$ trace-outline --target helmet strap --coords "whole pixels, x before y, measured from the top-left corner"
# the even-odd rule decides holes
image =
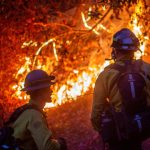
[[[115,62],[117,57],[116,50],[116,49],[114,47],[111,53],[111,60],[112,58]]]

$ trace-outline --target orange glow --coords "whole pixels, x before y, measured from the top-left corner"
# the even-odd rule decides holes
[[[56,61],[58,61],[57,50],[56,49],[56,45],[54,41],[53,44],[53,48],[54,54]]]
[[[140,47],[140,49],[142,53],[138,52],[140,51],[135,52],[135,57],[136,59],[140,59],[143,54],[144,56],[145,45],[146,47],[147,42],[149,39],[149,37],[145,36],[143,36],[142,32],[143,26],[141,25],[139,25],[139,20],[138,15],[142,15],[144,7],[142,1],[139,1],[137,5],[135,7],[135,11],[133,15],[131,16],[132,24],[129,25],[131,26],[133,31],[138,38],[140,39],[140,44],[141,42]]]
[[[87,66],[87,68],[83,70],[73,69],[68,76],[66,76],[62,83],[56,83],[53,88],[52,103],[47,103],[44,108],[56,107],[54,106],[60,105],[68,101],[76,100],[78,96],[84,95],[89,90],[94,88],[95,82],[97,78],[99,73],[103,71],[104,68],[110,64],[110,62],[109,61],[105,61],[102,65],[97,65],[95,64]],[[24,83],[23,82],[26,75],[28,73],[31,71],[31,65],[37,68],[42,69],[46,71],[53,70],[53,69],[46,66],[49,66],[50,61],[47,62],[47,64],[43,64],[42,62],[38,61],[38,57],[42,49],[46,46],[51,43],[53,48],[54,58],[54,62],[55,60],[58,64],[60,58],[57,52],[58,44],[59,46],[59,40],[57,43],[55,38],[51,38],[47,41],[42,43],[42,44],[37,50],[34,57],[33,64],[29,57],[25,57],[25,62],[18,71],[14,77],[18,80],[18,84],[14,84],[11,88],[15,91],[13,95],[14,96],[21,100],[26,99],[28,99],[28,97],[20,91]],[[139,22],[138,15],[142,15],[142,6],[143,6],[141,2],[139,2],[135,7],[135,13],[131,16],[132,24],[129,24],[130,29],[133,31],[140,40],[141,44],[140,48],[142,52],[143,56],[146,44],[149,39],[149,37],[143,35],[142,31],[143,27],[142,25],[139,25]],[[92,30],[97,36],[101,36],[99,30],[100,28],[104,30],[109,33],[113,33],[115,32],[111,31],[101,24],[98,24],[96,28]],[[84,27],[90,30],[93,28],[88,23],[91,19],[89,16],[86,20],[85,14],[81,11],[81,15]],[[22,46],[23,48],[27,46],[31,46],[31,44],[35,42],[24,42]],[[141,53],[135,53],[136,60],[137,59],[141,57]],[[70,38],[69,40],[65,41],[69,46],[71,42],[72,42]],[[38,62],[37,66],[34,65],[37,60]],[[106,10],[106,7],[104,5],[103,10]],[[92,7],[90,7],[89,10],[92,10]]]
[[[85,17],[84,13],[82,12],[81,11],[82,20],[83,22],[85,27],[90,30],[92,29],[92,27],[88,25],[86,20]],[[93,32],[97,35],[101,34],[97,31],[98,30],[93,29]]]
[[[36,51],[35,56],[33,63],[33,65],[34,67],[37,57],[41,51],[43,47],[47,46],[48,44],[54,41],[54,39],[50,38],[52,39],[50,39],[42,44],[42,46]]]
[[[86,92],[91,88],[94,88],[95,82],[98,75],[106,66],[110,64],[111,63],[107,61],[101,66],[94,67],[90,67],[89,66],[88,71],[84,71],[80,73],[78,72],[80,71],[75,70],[76,74],[78,75],[77,78],[74,78],[70,80],[66,80],[66,83],[62,85],[59,86],[61,87],[57,87],[58,91],[54,91],[54,94],[57,100],[57,104],[61,105],[63,103],[70,100],[76,100],[78,96],[80,96],[84,94]],[[46,108],[50,106],[54,107],[55,105],[51,103],[47,103],[45,107]]]
[[[101,34],[97,31],[101,29],[102,29],[109,33],[110,33],[110,30],[108,29],[103,25],[99,23],[96,28],[97,29],[92,29],[92,25],[91,27],[88,23],[91,19],[91,18],[92,17],[88,16],[87,20],[84,13],[82,12],[81,11],[81,15],[84,26],[86,28],[93,31],[96,35],[100,35]],[[104,6],[101,8],[104,10],[106,10],[106,7]],[[92,7],[89,7],[89,11],[92,11]]]
[[[29,46],[33,47],[37,47],[37,42],[33,42],[32,40],[28,42],[24,42],[21,47],[22,48],[28,47]]]

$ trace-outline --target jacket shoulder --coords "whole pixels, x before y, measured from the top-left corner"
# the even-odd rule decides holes
[[[40,118],[42,119],[43,117],[42,113],[35,109],[28,109],[26,110],[18,117],[16,121],[18,122],[19,120],[19,122],[23,120],[26,122],[30,122],[30,121],[35,119]]]
[[[143,65],[149,68],[150,68],[150,63],[148,63],[144,61],[142,61]]]
[[[106,67],[105,66],[104,72],[108,72],[113,70],[114,72],[114,70],[117,71],[118,71],[118,67],[119,69],[123,67],[122,64],[112,63],[114,64],[111,64]]]
[[[114,64],[109,64],[111,65],[106,66],[102,72],[100,72],[100,74],[98,76],[97,80],[102,80],[108,77],[108,76],[112,76],[110,75],[115,74],[113,73],[117,71],[113,69]]]
[[[43,117],[43,114],[39,111],[35,109],[28,109],[23,112],[25,114],[22,114],[30,117],[40,117],[38,116],[42,117],[41,116]]]
[[[112,69],[113,65],[114,67],[114,62],[113,64],[111,64],[105,67],[104,71],[106,71]]]

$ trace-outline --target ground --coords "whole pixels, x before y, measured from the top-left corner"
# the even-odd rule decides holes
[[[70,150],[90,150],[92,149],[95,150],[90,146],[93,145],[93,141],[95,143],[94,145],[98,147],[101,147],[102,142],[98,136],[97,132],[94,131],[91,125],[90,119],[90,115],[92,102],[92,97],[90,96],[85,96],[81,98],[80,98],[76,101],[64,104],[56,108],[52,108],[48,110],[47,115],[48,123],[50,128],[53,132],[56,137],[64,137],[67,141],[69,149]]]
[[[92,103],[92,96],[87,95],[89,96],[84,96],[80,98],[76,101],[69,102],[55,108],[50,108],[47,112],[47,117],[48,123],[50,128],[54,134],[55,137],[63,137],[67,140],[68,146],[68,150],[103,150],[102,147],[102,141],[100,137],[97,132],[94,131],[91,125],[90,118],[91,109]],[[150,140],[147,140],[143,145],[143,150],[150,150]]]

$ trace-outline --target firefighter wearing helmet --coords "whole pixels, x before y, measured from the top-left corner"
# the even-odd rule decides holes
[[[48,126],[45,115],[43,112],[43,106],[44,108],[46,102],[51,102],[51,96],[52,92],[50,88],[50,86],[55,83],[54,82],[55,77],[53,76],[49,76],[45,71],[41,70],[32,70],[26,77],[24,86],[25,87],[21,90],[24,91],[30,96],[30,100],[28,104],[25,105],[18,108],[12,115],[8,121],[7,124],[11,125],[11,126],[14,130],[13,136],[18,140],[19,138],[19,147],[24,150],[65,150],[67,149],[65,140],[62,138],[58,138],[58,140],[54,139],[52,135],[52,133],[48,128]]]
[[[149,107],[150,103],[150,64],[146,63],[142,59],[136,60],[134,57],[134,52],[139,51],[140,43],[138,39],[132,31],[126,28],[124,28],[119,31],[113,36],[112,49],[112,58],[114,59],[114,63],[105,68],[103,72],[101,72],[96,81],[94,90],[93,103],[91,117],[91,121],[93,126],[95,130],[99,132],[104,142],[104,148],[109,147],[109,150],[142,150],[141,146],[141,142],[146,138],[150,137],[150,130],[149,132],[150,124],[150,111]]]

